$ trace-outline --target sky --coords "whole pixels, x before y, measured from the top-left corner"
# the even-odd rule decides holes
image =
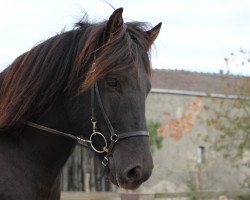
[[[231,74],[250,75],[250,63],[246,61],[250,58],[250,0],[125,0],[108,0],[115,8],[124,7],[123,17],[125,21],[139,21],[148,22],[156,26],[159,22],[163,23],[161,31],[155,43],[152,53],[151,59],[153,68],[164,69],[174,69],[208,73],[217,73],[222,69],[225,73],[229,69]],[[96,22],[108,19],[114,10],[103,1],[97,0],[45,0],[41,1],[35,0],[0,0],[0,71],[7,67],[17,56],[23,53],[39,43],[58,33],[63,29],[69,30],[75,22],[77,22],[84,14],[84,10],[88,13],[90,21]],[[228,62],[223,58],[229,58]],[[240,65],[244,60],[244,66]]]

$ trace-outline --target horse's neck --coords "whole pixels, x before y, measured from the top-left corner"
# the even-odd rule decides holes
[[[65,162],[72,151],[75,145],[75,141],[44,131],[31,127],[27,126],[26,129],[27,130],[26,137],[27,141],[32,144],[36,144],[38,148],[37,151],[39,151],[41,158],[43,158],[46,163],[46,166],[50,165],[54,168],[62,167]],[[65,109],[61,103],[57,101],[58,102],[54,103],[50,110],[34,122],[41,125],[58,130],[63,132],[70,133],[72,132],[70,125],[68,121],[67,116]]]
[[[41,166],[42,170],[48,170],[48,173],[52,173],[56,179],[67,159],[73,150],[75,145],[75,141],[70,140],[60,136],[51,134],[51,133],[35,129],[35,128],[28,127],[28,132],[27,136],[31,138],[26,138],[29,143],[36,144],[37,148],[37,153],[40,155],[35,155],[35,153],[31,151],[34,157],[39,156],[38,164],[42,165]],[[65,108],[61,104],[57,102],[52,107],[46,114],[36,121],[36,123],[64,132],[70,133],[72,132],[69,123],[67,119],[67,115],[65,112]],[[48,175],[48,177],[52,175]]]
[[[58,185],[60,173],[64,164],[71,153],[75,145],[75,142],[53,134],[41,131],[31,127],[25,126],[21,132],[15,132],[15,131],[7,133],[5,138],[0,143],[0,176],[5,181],[11,184],[15,188],[17,187],[19,191],[25,193],[27,190],[27,199],[49,199],[48,196],[58,196],[58,192],[60,192],[60,188]],[[57,103],[43,116],[35,122],[61,131],[67,132],[71,131],[64,112],[65,108],[61,105]],[[4,191],[4,186],[3,187],[0,182],[0,198],[2,193]],[[8,176],[4,176],[7,171]],[[10,188],[6,186],[6,191]],[[38,196],[33,196],[31,195],[40,195]],[[3,190],[1,190],[1,186]]]

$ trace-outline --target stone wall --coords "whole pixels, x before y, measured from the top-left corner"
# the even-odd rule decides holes
[[[178,192],[188,191],[196,189],[213,190],[226,190],[249,187],[250,183],[249,178],[250,168],[242,166],[238,168],[233,167],[233,163],[223,157],[222,153],[213,150],[211,146],[211,142],[205,142],[204,138],[209,137],[213,141],[220,133],[212,128],[207,126],[203,121],[211,115],[202,107],[205,105],[213,106],[214,104],[212,99],[208,97],[199,97],[191,95],[185,95],[164,93],[155,93],[153,92],[148,95],[147,101],[146,112],[147,120],[151,120],[160,122],[165,126],[162,126],[161,133],[164,137],[163,148],[154,153],[154,169],[153,174],[149,181],[143,185],[140,190],[150,192]],[[197,150],[199,146],[205,147],[205,163],[201,164],[197,164]],[[230,152],[235,150],[229,148]],[[231,101],[230,99],[225,101]]]

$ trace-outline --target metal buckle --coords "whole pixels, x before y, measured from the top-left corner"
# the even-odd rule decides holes
[[[111,136],[111,141],[116,142],[118,141],[118,135],[116,134],[112,135]]]
[[[86,140],[79,137],[76,137],[78,141],[78,144],[83,145],[86,143],[91,143],[91,141],[90,140]]]
[[[107,157],[104,157],[102,163],[103,166],[106,167],[108,163],[108,161],[109,161]]]
[[[98,153],[102,153],[106,152],[107,146],[107,144],[108,146],[107,141],[105,137],[102,133],[98,132],[93,132],[90,137],[89,141],[90,141],[91,148],[96,152]],[[103,148],[101,149],[103,150],[98,150],[93,144],[93,136],[96,136],[94,135],[100,136],[103,140],[105,144]]]

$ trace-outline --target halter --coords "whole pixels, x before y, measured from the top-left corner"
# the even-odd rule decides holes
[[[139,131],[127,132],[121,133],[115,130],[114,129],[106,113],[102,102],[97,83],[96,83],[92,86],[91,91],[91,122],[93,126],[92,134],[90,135],[89,139],[84,139],[80,137],[78,137],[72,134],[62,132],[51,128],[34,123],[29,121],[25,122],[25,124],[31,127],[51,133],[57,135],[70,139],[77,141],[77,143],[81,146],[86,146],[86,143],[90,145],[91,149],[97,153],[105,153],[102,163],[103,167],[107,166],[109,159],[115,144],[119,141],[130,137],[143,136],[149,136],[149,135],[148,131]],[[108,145],[107,139],[102,133],[97,131],[97,121],[95,117],[95,105],[94,107],[95,101],[95,96],[96,94],[97,101],[102,115],[104,119],[108,129],[110,133],[110,144]],[[104,142],[104,146],[100,149],[99,148],[95,146],[94,141],[93,143],[95,137],[97,137],[101,138]]]

